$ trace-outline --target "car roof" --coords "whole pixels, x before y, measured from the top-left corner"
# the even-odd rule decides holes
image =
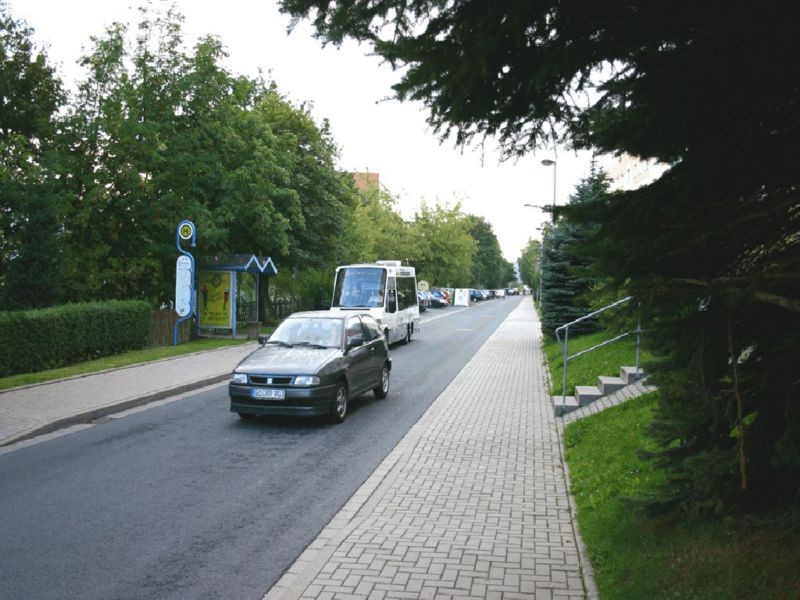
[[[351,313],[342,313],[326,310],[320,310],[316,311],[309,311],[297,312],[290,315],[286,318],[317,318],[341,320]]]
[[[287,319],[298,318],[316,318],[336,320],[343,320],[347,317],[357,315],[363,318],[374,319],[366,310],[362,312],[356,311],[341,312],[326,310],[321,310],[317,311],[306,311],[293,313],[287,317]]]

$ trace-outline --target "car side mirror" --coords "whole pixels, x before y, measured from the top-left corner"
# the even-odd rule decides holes
[[[262,334],[258,335],[257,340],[260,345],[265,345],[270,338],[270,334]]]
[[[360,347],[364,345],[364,340],[361,338],[351,338],[349,341],[348,339],[347,348],[348,351],[355,348]]]

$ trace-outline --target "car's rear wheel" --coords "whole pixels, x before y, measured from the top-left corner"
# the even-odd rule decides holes
[[[373,389],[373,393],[376,399],[384,399],[388,394],[390,383],[390,371],[388,365],[384,364],[381,371],[381,380],[378,386]]]
[[[334,397],[331,404],[330,419],[336,423],[340,423],[344,421],[346,417],[348,408],[348,390],[346,384],[343,382],[339,382],[336,387]]]

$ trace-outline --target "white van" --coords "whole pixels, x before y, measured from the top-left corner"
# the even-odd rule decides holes
[[[410,342],[413,333],[419,331],[419,309],[417,295],[417,285],[414,267],[400,265],[402,261],[384,260],[371,263],[337,266],[331,310],[336,311],[355,311],[368,313],[376,319],[390,344],[400,341]]]

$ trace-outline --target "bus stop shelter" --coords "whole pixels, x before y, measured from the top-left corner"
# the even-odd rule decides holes
[[[222,257],[215,257],[205,260],[198,270],[197,281],[197,329],[218,333],[229,333],[234,336],[244,327],[257,331],[261,327],[258,319],[259,311],[259,291],[261,275],[277,275],[277,270],[271,258],[252,255],[229,255]]]

